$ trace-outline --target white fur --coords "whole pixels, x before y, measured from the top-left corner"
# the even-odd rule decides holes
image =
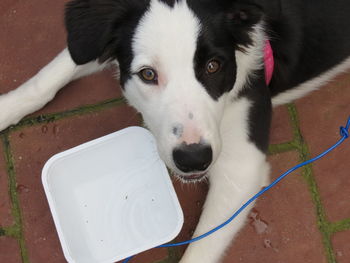
[[[247,122],[249,111],[251,105],[249,101],[245,99],[241,99],[226,107],[220,131],[224,142],[221,154],[216,162],[210,171],[210,188],[199,223],[193,236],[197,236],[206,232],[224,222],[248,200],[252,196],[256,193],[266,184],[269,171],[269,167],[265,159],[265,155],[256,148],[249,140]],[[190,245],[182,258],[181,263],[192,263],[196,262],[207,263],[214,263],[220,261],[235,235],[244,224],[250,208],[247,208],[231,223],[211,236]]]
[[[244,52],[237,52],[237,81],[231,93],[223,96],[216,102],[208,95],[204,88],[196,79],[194,72],[193,58],[196,50],[196,43],[200,27],[199,22],[186,5],[184,0],[171,9],[155,0],[141,21],[136,31],[133,44],[133,50],[135,55],[131,68],[135,73],[144,67],[151,67],[157,70],[162,80],[158,86],[144,84],[136,75],[125,84],[125,96],[131,104],[141,112],[147,125],[156,137],[160,154],[169,167],[179,173],[173,163],[171,155],[172,149],[180,142],[171,132],[173,124],[179,123],[183,125],[185,129],[197,129],[202,137],[211,144],[217,154],[216,161],[209,171],[210,189],[199,224],[195,232],[195,236],[206,232],[224,221],[267,182],[268,168],[264,155],[249,141],[247,122],[249,111],[251,104],[247,99],[237,99],[237,95],[247,81],[247,76],[257,69],[261,69],[262,65],[256,61],[262,61],[265,38],[261,25],[256,26],[252,32],[253,44]],[[219,261],[235,235],[244,223],[250,209],[246,209],[233,223],[214,235],[189,246],[181,262],[185,263],[202,262],[214,263]],[[194,121],[189,121],[187,116],[190,111],[194,116]],[[167,20],[166,27],[159,21]],[[156,38],[162,34],[161,42]]]
[[[269,167],[265,156],[254,144],[250,142],[248,135],[248,117],[250,109],[253,105],[245,98],[237,99],[237,95],[247,81],[249,77],[254,71],[263,68],[263,50],[266,38],[262,28],[262,24],[255,26],[251,34],[254,43],[244,52],[236,51],[237,74],[235,86],[227,96],[226,102],[220,127],[220,136],[223,143],[221,153],[209,172],[210,187],[201,217],[195,232],[194,237],[203,234],[224,222],[247,201],[264,186],[268,183]],[[241,213],[233,222],[217,232],[213,235],[192,244],[190,244],[183,257],[180,263],[190,263],[194,262],[213,263],[220,262],[226,250],[239,230],[244,224],[252,204]]]
[[[253,41],[252,45],[247,48],[242,46],[243,51],[238,50],[235,52],[236,58],[236,64],[238,65],[237,69],[236,80],[233,89],[231,93],[231,99],[237,96],[249,79],[248,77],[255,71],[263,68],[264,64],[263,63],[264,49],[266,38],[263,28],[264,23],[260,23],[255,26],[250,34],[250,36]]]
[[[276,106],[288,103],[304,96],[313,91],[317,90],[338,75],[345,72],[346,70],[350,68],[350,57],[343,61],[343,62],[329,70],[324,73],[323,74],[303,83],[296,87],[286,91],[272,98],[273,106]]]
[[[16,89],[6,94],[0,96],[0,130],[2,130],[13,124],[17,123],[25,116],[43,107],[47,103],[54,98],[55,94],[64,86],[72,80],[82,77],[103,69],[106,65],[100,65],[96,62],[92,62],[78,67],[73,61],[67,49],[64,49],[60,54],[32,78]]]
[[[159,151],[167,166],[179,174],[184,174],[175,166],[172,156],[173,149],[185,141],[187,142],[194,141],[200,138],[211,145],[213,150],[213,160],[217,158],[221,148],[221,142],[219,132],[219,127],[225,103],[225,98],[214,101],[209,95],[201,83],[196,79],[193,62],[197,44],[198,35],[201,29],[199,21],[188,7],[186,1],[181,1],[172,8],[156,0],[152,0],[149,9],[141,20],[136,30],[132,45],[134,56],[131,66],[131,71],[136,73],[145,67],[151,67],[157,71],[159,76],[159,85],[144,84],[136,74],[124,84],[124,95],[132,105],[142,114],[146,125],[156,137]],[[180,125],[184,130],[184,135],[180,138],[173,134],[173,128]],[[188,118],[191,113],[193,118]],[[162,38],[158,39],[161,34]]]

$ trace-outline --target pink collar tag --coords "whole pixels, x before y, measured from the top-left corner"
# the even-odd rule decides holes
[[[265,74],[266,84],[269,85],[271,81],[274,69],[274,60],[273,51],[269,40],[266,40],[265,46],[264,49],[264,56]]]

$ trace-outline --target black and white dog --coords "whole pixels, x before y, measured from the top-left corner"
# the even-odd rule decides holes
[[[111,66],[118,68],[122,90],[129,103],[142,113],[145,123],[157,139],[159,153],[170,169],[185,182],[193,182],[209,177],[210,188],[201,218],[194,235],[201,234],[222,222],[246,200],[268,182],[269,167],[266,161],[266,156],[272,105],[278,105],[298,98],[319,87],[337,74],[350,67],[350,0],[180,0],[74,0],[67,5],[66,16],[66,25],[68,33],[68,47],[34,77],[12,92],[0,96],[0,131],[17,122],[24,116],[42,107],[53,98],[58,90],[71,81]],[[246,210],[230,225],[215,235],[189,246],[182,259],[181,263],[218,263],[235,235],[244,224],[248,211]],[[264,71],[264,50],[268,39],[271,43],[275,62],[275,69],[271,82],[267,86]]]

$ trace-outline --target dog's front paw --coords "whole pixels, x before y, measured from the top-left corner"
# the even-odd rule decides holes
[[[12,95],[10,94],[0,95],[0,131],[4,130],[5,129],[11,125],[15,124],[19,122],[21,118],[16,110],[16,102],[12,101],[11,100],[10,96]]]
[[[19,88],[6,94],[0,95],[0,131],[4,130],[10,126],[18,123],[22,118],[31,113],[36,109],[32,106],[35,102],[34,96],[27,96],[25,90]]]
[[[38,82],[35,77],[26,82],[16,89],[6,94],[0,95],[0,131],[5,129],[11,125],[17,124],[21,119],[29,114],[34,112],[42,107],[53,97],[54,93],[46,92],[45,89],[39,89]],[[45,92],[41,91],[44,90]]]

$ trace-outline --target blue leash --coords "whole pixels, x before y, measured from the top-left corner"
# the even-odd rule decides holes
[[[239,209],[226,221],[220,225],[204,234],[190,240],[182,242],[170,244],[166,244],[158,246],[157,248],[172,247],[184,245],[196,242],[210,235],[224,227],[230,223],[248,206],[254,201],[262,195],[273,187],[288,175],[294,171],[304,166],[314,162],[318,160],[328,154],[343,143],[349,136],[350,120],[350,116],[345,127],[340,127],[340,131],[341,139],[334,145],[328,149],[324,152],[314,158],[297,165],[286,172],[279,177],[268,186],[259,192],[251,198]],[[132,255],[131,257],[124,259],[123,263],[129,262],[133,257]]]

